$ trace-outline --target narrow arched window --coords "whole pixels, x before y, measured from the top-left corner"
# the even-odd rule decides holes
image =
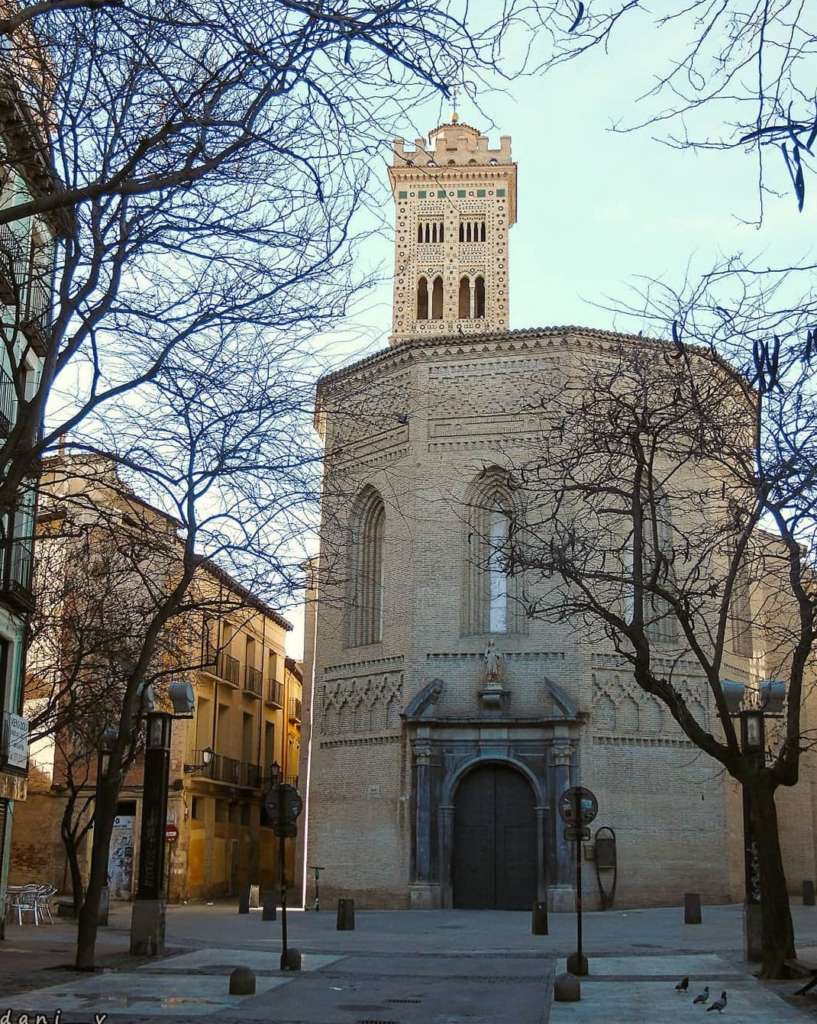
[[[385,512],[383,500],[374,488],[368,487],[361,493],[353,509],[350,519],[349,556],[348,617],[347,641],[350,646],[359,646],[380,642],[383,634],[383,583]]]
[[[470,242],[472,239],[471,226],[471,222],[467,222],[466,229],[466,241]]]
[[[444,223],[440,223],[439,227],[438,235],[440,243],[444,241]]]
[[[432,295],[432,319],[437,320],[441,320],[443,316],[443,281],[441,276],[434,277]]]
[[[478,275],[475,280],[474,293],[475,291],[474,313],[475,318],[480,319],[485,317],[485,284],[483,275]]]
[[[421,244],[423,241],[423,225],[418,223],[417,240]]]
[[[652,493],[645,493],[642,507],[644,548],[643,568],[644,580],[648,587],[652,587],[645,596],[644,605],[645,630],[650,640],[660,643],[671,642],[675,636],[676,620],[669,602],[654,590],[658,589],[669,589],[671,584],[670,566],[672,562],[673,533],[670,504],[666,494],[660,487],[654,486]]]
[[[431,233],[430,224],[426,222],[425,229],[425,240],[428,244],[431,238]]]
[[[518,531],[518,515],[508,483],[507,474],[497,466],[483,471],[468,493],[464,558],[463,633],[468,634],[519,632],[524,629],[525,619],[521,601],[522,589],[520,575],[514,571],[513,539]]]
[[[464,243],[465,237],[465,231],[464,224],[460,221],[459,228],[459,241]]]
[[[460,319],[470,319],[471,297],[471,290],[470,281],[467,276],[463,276],[460,280],[459,287],[458,314]]]
[[[417,290],[417,320],[427,320],[429,313],[428,281],[424,276],[419,278]]]
[[[484,242],[486,239],[486,225],[483,220],[480,227],[480,240]]]
[[[435,243],[437,242],[437,226],[436,222],[432,225],[431,232],[431,241]]]

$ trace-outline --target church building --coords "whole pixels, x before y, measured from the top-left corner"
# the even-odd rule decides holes
[[[586,900],[595,908],[615,878],[617,905],[678,905],[685,891],[698,891],[707,902],[743,898],[740,794],[736,784],[686,738],[660,704],[641,691],[613,652],[588,641],[579,630],[526,618],[501,565],[475,556],[475,538],[499,536],[505,525],[490,512],[510,499],[504,469],[508,453],[532,440],[541,426],[534,409],[571,358],[646,343],[639,337],[571,326],[510,330],[508,235],[517,219],[517,167],[506,135],[497,145],[455,116],[412,145],[396,139],[389,174],[395,209],[393,328],[388,348],[320,379],[315,420],[326,448],[321,546],[307,603],[301,784],[308,785],[304,865],[319,865],[321,901],[351,895],[360,907],[530,909],[534,900],[546,900],[552,910],[573,910],[575,852],[558,813],[558,798],[569,785],[586,785],[597,795],[599,810],[584,852]],[[812,798],[802,786],[779,795],[782,839],[792,886],[815,875]],[[700,722],[711,722],[714,713],[689,661],[688,694]],[[746,652],[735,650],[725,666],[732,679],[750,679]],[[314,898],[312,871],[307,871],[307,906]]]

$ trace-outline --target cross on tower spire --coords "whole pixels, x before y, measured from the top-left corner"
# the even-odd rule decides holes
[[[455,83],[451,89],[451,97],[453,110],[452,115],[452,123],[457,123],[459,119],[459,115],[457,111],[458,102],[460,89],[459,85]]]

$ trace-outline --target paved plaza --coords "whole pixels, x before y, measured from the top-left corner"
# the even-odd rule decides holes
[[[100,972],[85,976],[67,968],[72,956],[73,929],[67,924],[39,928],[11,926],[0,949],[0,1014],[12,1010],[4,1024],[17,1024],[21,1013],[46,1015],[47,1023],[80,1024],[105,1013],[112,1022],[170,1020],[266,1021],[282,1024],[544,1024],[645,1021],[678,1024],[699,1019],[706,1009],[693,1003],[693,996],[708,984],[711,1000],[727,991],[726,1019],[754,1024],[790,1024],[817,1020],[817,997],[793,997],[800,982],[763,983],[756,980],[740,956],[741,912],[740,907],[705,907],[702,926],[685,926],[681,908],[594,913],[585,915],[585,949],[590,959],[590,976],[582,981],[582,1001],[574,1004],[552,1003],[553,977],[565,969],[564,957],[574,949],[575,919],[571,914],[550,915],[549,936],[531,936],[529,914],[504,912],[358,912],[355,931],[337,932],[333,912],[289,914],[290,944],[304,952],[302,973],[280,973],[280,922],[262,922],[260,912],[238,915],[233,904],[175,906],[168,909],[168,956],[157,960],[131,958],[128,953],[129,906],[116,906],[109,927],[100,930]],[[817,944],[817,909],[797,906],[794,911],[801,952]],[[256,973],[256,994],[244,997],[228,994],[228,974],[241,964]],[[691,977],[688,994],[678,994],[673,987],[682,974]]]

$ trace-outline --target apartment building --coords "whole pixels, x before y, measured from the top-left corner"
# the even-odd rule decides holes
[[[19,217],[0,226],[0,334],[0,471],[5,475],[20,418],[21,403],[31,401],[40,386],[43,360],[50,346],[54,256],[57,239],[68,231],[68,220],[60,210],[47,215]],[[26,625],[32,606],[33,521],[36,498],[36,480],[33,472],[23,481],[15,509],[0,516],[0,939],[4,933],[5,898],[15,809],[27,796],[28,730],[22,710],[26,649]],[[59,185],[47,160],[46,127],[25,96],[39,82],[41,92],[48,77],[29,31],[21,29],[10,38],[4,36],[0,66],[0,210],[6,211],[56,191]]]
[[[301,675],[298,665],[285,657],[285,638],[292,625],[210,560],[201,557],[187,603],[189,608],[173,626],[173,637],[161,653],[162,664],[176,678],[190,679],[197,697],[194,718],[173,720],[166,838],[167,892],[170,901],[234,895],[245,881],[271,887],[279,878],[278,845],[263,813],[263,796],[274,776],[296,781],[300,729]],[[40,519],[42,566],[49,576],[42,586],[46,606],[52,591],[60,602],[66,572],[77,573],[78,558],[67,555],[53,525],[71,516],[70,537],[76,538],[83,518],[100,532],[82,540],[90,552],[109,541],[113,522],[116,532],[147,528],[164,548],[176,544],[177,522],[134,495],[119,479],[113,461],[100,456],[62,457],[48,461],[44,475],[44,507]],[[32,750],[32,789],[14,836],[11,881],[51,882],[64,892],[70,892],[70,875],[59,827],[68,797],[67,775],[70,744],[49,742]],[[130,899],[138,877],[143,775],[142,757],[133,762],[121,789],[109,857],[109,885],[112,899]],[[72,621],[56,618],[48,631],[35,642],[28,685],[31,712],[50,686],[48,676],[57,662],[65,672],[65,653],[75,649]],[[93,794],[95,764],[86,764],[82,796]],[[87,873],[92,835],[87,833],[80,852],[81,874]],[[295,842],[288,842],[286,857],[291,875]],[[101,513],[103,526],[93,526],[95,513]]]

